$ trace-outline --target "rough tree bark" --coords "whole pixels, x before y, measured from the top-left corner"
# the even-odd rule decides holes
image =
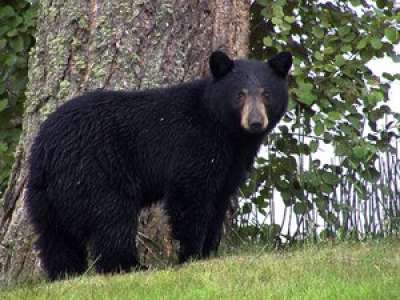
[[[26,158],[32,141],[40,124],[50,112],[73,96],[98,88],[116,89],[143,88],[165,85],[195,78],[204,75],[207,71],[207,59],[212,49],[223,48],[235,57],[247,55],[248,41],[248,26],[250,0],[157,0],[153,1],[135,0],[108,1],[104,0],[42,0],[41,4],[36,35],[36,45],[31,53],[26,108],[23,125],[24,129],[16,154],[16,160],[0,214],[0,282],[5,283],[40,277],[40,265],[32,245],[34,237],[26,217],[24,205],[26,174]]]

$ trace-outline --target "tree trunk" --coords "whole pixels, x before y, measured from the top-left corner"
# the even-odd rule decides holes
[[[23,125],[24,130],[16,154],[16,158],[8,188],[5,194],[4,205],[0,211],[0,282],[5,283],[37,278],[41,273],[37,256],[32,246],[34,237],[25,213],[24,204],[26,177],[26,157],[33,139],[41,122],[60,105],[72,97],[97,88],[118,89],[146,88],[166,85],[192,79],[206,74],[208,68],[207,59],[212,50],[222,48],[233,56],[247,56],[248,41],[249,0],[158,0],[154,1],[132,0],[107,1],[102,0],[42,0],[40,9],[37,28],[36,45],[32,50],[30,60],[26,108]],[[149,238],[145,229],[139,237]],[[150,213],[143,220],[148,221]],[[155,229],[150,235],[161,230]]]

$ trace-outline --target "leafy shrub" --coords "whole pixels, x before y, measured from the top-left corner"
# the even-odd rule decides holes
[[[28,77],[27,69],[28,65],[28,53],[34,42],[33,33],[34,33],[37,8],[37,1],[17,0],[3,0],[0,4],[0,199],[5,189],[14,159],[14,152],[21,132],[24,97],[24,92]]]

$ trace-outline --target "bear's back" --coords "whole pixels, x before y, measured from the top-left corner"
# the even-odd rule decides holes
[[[204,84],[201,80],[169,88],[138,91],[95,91],[75,98],[60,106],[42,125],[32,147],[30,158],[31,173],[38,175],[46,175],[47,185],[58,186],[57,182],[50,182],[61,177],[60,173],[65,174],[65,178],[75,181],[82,179],[93,185],[107,177],[111,184],[125,180],[126,176],[145,178],[147,182],[142,182],[146,186],[160,189],[168,171],[170,162],[180,156],[183,149],[192,147],[217,147],[213,134],[213,126],[201,111],[200,103]]]

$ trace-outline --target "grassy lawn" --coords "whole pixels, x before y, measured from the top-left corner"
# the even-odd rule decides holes
[[[315,246],[309,245],[283,252],[264,252],[255,249],[243,251],[240,255],[228,256],[157,271],[151,271],[114,276],[89,276],[53,283],[45,283],[7,288],[0,291],[0,299],[54,300],[69,299],[91,299],[95,300],[112,299],[277,299],[400,299],[400,240],[391,240],[387,241],[375,241],[364,243],[349,243],[327,244]]]

